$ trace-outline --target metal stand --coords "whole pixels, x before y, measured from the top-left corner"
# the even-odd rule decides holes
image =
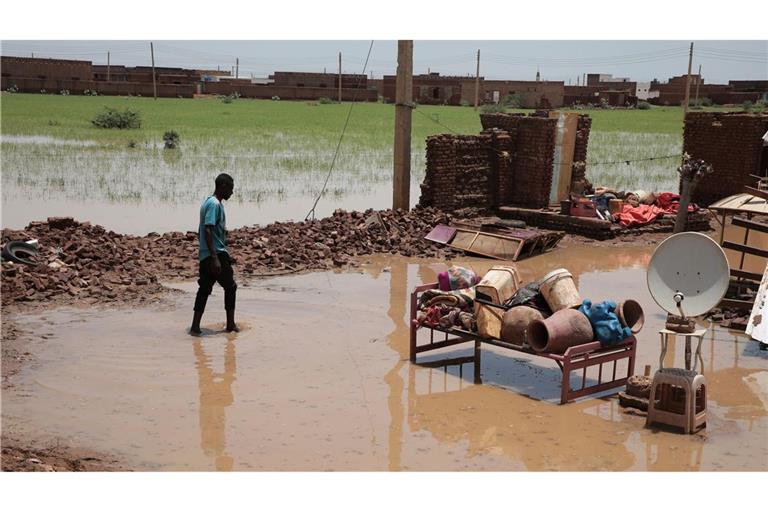
[[[664,370],[664,359],[666,355],[668,346],[669,336],[681,336],[685,337],[685,369],[696,371],[697,364],[700,360],[702,369],[704,368],[704,363],[701,354],[701,347],[703,338],[707,331],[706,329],[700,329],[690,333],[681,333],[662,328],[659,332],[661,337],[661,352],[659,362],[659,371]],[[691,368],[691,338],[696,338],[698,339],[693,368]]]

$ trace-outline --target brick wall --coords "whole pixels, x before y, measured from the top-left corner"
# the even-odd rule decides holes
[[[593,191],[592,183],[586,178],[586,162],[589,136],[591,128],[591,118],[585,114],[581,114],[578,119],[573,161],[571,183],[571,191],[578,194],[589,193]]]
[[[471,135],[451,135],[443,134],[428,137],[426,147],[427,168],[424,182],[421,186],[422,192],[419,204],[423,206],[433,206],[446,211],[450,211],[466,207],[492,208],[490,193],[490,179],[494,152],[492,148],[492,138],[489,134]]]
[[[63,80],[45,80],[29,78],[10,78],[2,77],[1,89],[5,90],[12,85],[17,85],[19,92],[38,93],[43,90],[50,94],[57,94],[63,90],[68,90],[70,94],[75,95],[83,94],[84,90],[94,90],[103,95],[114,95],[153,96],[153,83],[116,81],[108,82],[103,81]],[[157,96],[162,97],[179,97],[192,98],[195,91],[195,85],[157,84]]]
[[[720,199],[743,191],[743,185],[754,184],[755,180],[750,174],[763,175],[760,169],[762,148],[762,137],[768,130],[768,114],[691,112],[686,116],[684,130],[684,150],[694,158],[704,160],[713,165],[714,172],[700,181],[694,192],[693,201],[703,205],[708,205]]]
[[[19,77],[58,80],[78,80],[87,81],[92,79],[92,65],[91,61],[34,58],[2,56],[0,60],[0,68],[3,77]]]
[[[519,118],[516,142],[516,150],[514,158],[514,188],[511,200],[511,204],[532,208],[546,207],[549,203],[550,191],[552,186],[554,153],[556,141],[557,119],[530,116]]]
[[[548,206],[552,179],[552,170],[556,138],[557,120],[544,117],[515,114],[481,114],[481,122],[484,129],[479,135],[435,135],[427,139],[426,160],[426,172],[420,202],[421,206],[433,206],[448,211],[466,207],[494,209],[501,205],[510,204],[532,208]],[[585,122],[584,134],[588,138],[588,123]],[[582,142],[582,151],[586,154],[586,142]]]
[[[283,100],[316,100],[323,97],[327,97],[334,100],[338,99],[338,89],[333,89],[317,87],[299,87],[250,84],[246,85],[231,84],[227,82],[205,82],[202,92],[206,94],[214,94],[227,95],[237,92],[241,97],[246,98],[269,99],[276,96]],[[342,92],[342,101],[377,101],[377,91],[367,89],[354,89],[344,88]]]

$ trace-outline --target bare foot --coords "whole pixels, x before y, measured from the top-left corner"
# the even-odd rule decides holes
[[[240,330],[240,328],[235,324],[230,324],[232,325],[227,325],[225,329],[228,332],[239,332]]]

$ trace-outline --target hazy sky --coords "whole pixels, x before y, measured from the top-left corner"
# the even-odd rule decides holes
[[[639,81],[663,80],[686,73],[689,41],[429,41],[415,40],[414,45],[414,73],[439,72],[445,75],[475,75],[476,51],[481,50],[481,75],[493,79],[534,79],[538,68],[543,79],[571,81],[575,85],[576,77],[586,73],[606,73]],[[241,76],[265,77],[275,70],[337,72],[338,52],[342,52],[343,72],[361,73],[371,41],[196,41],[154,40],[156,66],[231,69],[239,56]],[[694,41],[693,73],[701,66],[705,83],[726,83],[730,79],[768,79],[768,41],[716,41]],[[150,65],[149,41],[32,41],[6,40],[2,44],[2,55],[46,57],[90,60],[97,64],[105,64],[109,50],[112,64]],[[375,78],[396,72],[397,41],[374,41],[366,74]]]

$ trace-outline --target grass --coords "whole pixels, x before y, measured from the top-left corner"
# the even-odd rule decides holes
[[[349,103],[320,104],[316,102],[253,100],[239,100],[226,105],[215,99],[190,100],[186,99],[101,96],[67,96],[3,93],[1,103],[2,135],[46,135],[61,138],[94,140],[106,144],[126,144],[130,140],[146,141],[161,140],[164,131],[175,130],[185,139],[273,139],[278,132],[301,138],[336,140],[349,108]],[[635,133],[682,133],[682,109],[678,107],[655,107],[649,110],[578,110],[593,117],[593,131],[619,131]],[[477,112],[470,107],[436,106],[419,106],[413,117],[412,135],[415,142],[421,144],[428,135],[447,132],[441,124],[461,133],[477,133],[481,128]],[[354,107],[348,131],[350,139],[368,146],[389,146],[392,142],[394,126],[394,106],[377,103],[358,103]],[[140,110],[143,122],[141,129],[121,131],[96,128],[89,121],[105,107]]]
[[[239,99],[227,104],[214,98],[197,100],[45,95],[5,93],[1,95],[3,202],[62,198],[78,202],[85,196],[103,198],[114,203],[152,201],[181,204],[199,201],[200,191],[209,189],[211,175],[225,169],[237,176],[238,196],[243,201],[265,204],[290,198],[316,196],[322,187],[350,104]],[[682,108],[656,107],[649,110],[578,110],[593,117],[588,156],[587,176],[596,184],[635,189],[676,190],[676,160],[645,162],[631,165],[593,165],[597,163],[680,153],[682,144]],[[344,196],[361,197],[376,193],[384,198],[391,179],[394,106],[380,103],[355,103],[349,125],[325,194],[342,207]],[[432,134],[451,132],[471,134],[481,131],[478,113],[472,107],[419,106],[412,117],[412,181],[423,180],[425,139]],[[121,130],[97,128],[89,121],[105,107],[136,110],[141,113],[142,128]],[[163,134],[175,130],[181,140],[179,150],[163,151]],[[18,137],[33,137],[33,143]]]

